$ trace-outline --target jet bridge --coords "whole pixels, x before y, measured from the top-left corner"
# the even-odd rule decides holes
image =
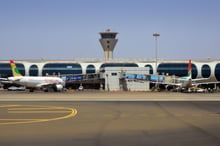
[[[67,88],[77,89],[81,86],[83,86],[85,90],[86,89],[99,89],[100,87],[100,83],[101,85],[104,81],[100,78],[100,74],[98,73],[93,73],[89,74],[74,74],[62,75],[61,78],[65,81],[66,87]]]

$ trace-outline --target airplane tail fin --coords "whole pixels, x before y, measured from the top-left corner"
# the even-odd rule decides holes
[[[10,60],[10,63],[12,71],[14,77],[21,77],[22,75],[19,71],[15,64],[13,60]]]
[[[188,67],[188,75],[186,75],[190,78],[192,78],[192,62],[193,61],[189,60]]]

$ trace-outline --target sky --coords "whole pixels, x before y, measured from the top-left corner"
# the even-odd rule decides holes
[[[103,59],[104,55],[103,50],[99,42],[100,37],[99,33],[109,29],[113,32],[118,32],[117,38],[118,42],[114,51],[114,59],[151,59],[155,58],[155,39],[152,34],[156,32],[160,34],[158,41],[158,59],[220,59],[220,0],[0,0],[0,60],[19,59],[43,59],[48,60],[57,59],[61,60],[72,59]]]

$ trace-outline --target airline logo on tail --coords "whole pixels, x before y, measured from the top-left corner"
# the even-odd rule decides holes
[[[19,71],[15,64],[13,60],[10,60],[10,63],[12,71],[14,77],[21,77],[22,75]]]
[[[188,72],[187,76],[191,78],[192,74],[192,62],[193,61],[189,60],[188,68]]]

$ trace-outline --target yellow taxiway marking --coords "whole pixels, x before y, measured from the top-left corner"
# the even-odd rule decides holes
[[[19,124],[35,123],[40,122],[47,122],[52,121],[61,120],[73,117],[77,115],[77,110],[73,108],[63,107],[46,106],[28,105],[0,105],[0,108],[3,108],[7,110],[7,114],[13,114],[25,116],[25,114],[61,114],[65,114],[65,115],[53,118],[43,118],[45,119],[39,118],[6,118],[1,118],[0,116],[0,125]]]
[[[0,119],[0,121],[28,121],[35,120],[33,121],[40,120],[47,120],[45,119]]]
[[[8,111],[8,113],[68,113],[71,111]]]
[[[41,110],[54,109],[58,109],[56,108],[52,108],[46,107],[42,108],[38,107],[40,108],[11,108],[7,109],[10,111],[17,110]]]

